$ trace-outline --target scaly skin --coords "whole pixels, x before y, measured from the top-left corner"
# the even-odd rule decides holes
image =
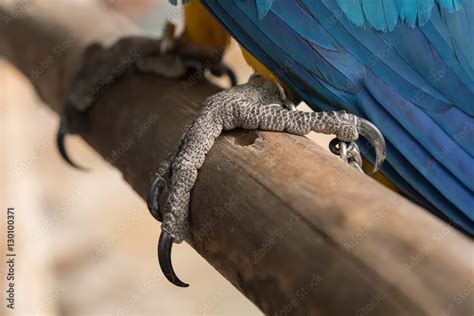
[[[187,219],[191,191],[197,178],[198,172],[204,162],[206,155],[222,131],[238,128],[288,132],[297,135],[305,135],[312,131],[327,134],[334,134],[342,141],[350,142],[358,139],[357,117],[344,111],[338,112],[313,112],[291,111],[283,107],[284,100],[280,99],[276,85],[261,76],[253,76],[249,82],[211,96],[205,102],[205,107],[199,117],[190,124],[173,153],[163,162],[158,173],[164,180],[169,179],[170,194],[165,206],[162,229],[170,233],[176,242],[180,242],[185,238],[188,224]]]

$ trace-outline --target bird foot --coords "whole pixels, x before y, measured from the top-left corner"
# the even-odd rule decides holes
[[[65,104],[60,120],[60,125],[56,138],[59,151],[64,160],[73,167],[83,169],[69,158],[64,143],[66,134],[77,134],[87,130],[87,113],[94,103],[104,92],[110,86],[128,72],[134,70],[144,73],[150,73],[169,78],[180,78],[195,72],[202,72],[208,69],[214,76],[228,76],[232,86],[236,84],[236,78],[233,72],[225,65],[221,61],[223,50],[212,50],[192,44],[182,38],[176,39],[174,33],[175,27],[169,23],[165,27],[164,37],[160,40],[135,36],[121,39],[109,48],[105,48],[98,44],[91,45],[85,54],[85,64],[73,83],[73,88]]]
[[[148,207],[152,215],[158,220],[162,221],[162,230],[159,241],[158,250],[158,255],[160,266],[166,278],[176,286],[188,286],[176,276],[171,263],[171,253],[172,243],[181,243],[186,236],[188,228],[188,213],[190,198],[190,193],[197,179],[198,171],[201,167],[207,154],[222,131],[240,127],[246,129],[257,129],[273,131],[283,131],[299,135],[305,135],[311,131],[328,134],[335,134],[340,141],[352,142],[358,139],[359,135],[364,136],[375,149],[377,160],[374,168],[378,169],[385,158],[385,145],[383,137],[374,126],[365,120],[343,111],[337,112],[311,112],[293,111],[284,107],[288,104],[278,86],[272,82],[258,75],[253,75],[248,83],[234,87],[209,97],[205,102],[205,107],[199,116],[187,126],[178,144],[161,164],[150,185],[148,196]],[[162,213],[159,206],[159,197],[165,188],[169,194]]]

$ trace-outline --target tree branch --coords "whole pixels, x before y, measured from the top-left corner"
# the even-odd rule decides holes
[[[472,313],[473,272],[472,259],[473,247],[471,241],[422,209],[357,172],[306,138],[279,133],[255,131],[232,131],[219,137],[200,172],[191,200],[191,233],[188,241],[212,265],[267,314],[368,314],[439,314],[446,310],[465,315]],[[101,155],[122,172],[125,179],[141,196],[145,197],[149,179],[168,151],[175,145],[186,123],[197,116],[202,99],[218,91],[217,87],[204,80],[189,77],[183,81],[167,80],[149,75],[126,73],[121,79],[109,86],[97,101],[88,118],[88,132],[82,135]],[[0,17],[10,17],[8,23],[0,20],[0,54],[4,55],[29,78],[44,101],[56,111],[60,110],[76,73],[81,66],[84,51],[94,40],[107,44],[124,35],[139,34],[136,28],[119,16],[99,8],[87,8],[66,2],[47,1],[42,4],[27,4],[23,9],[8,10],[5,4],[0,4]]]

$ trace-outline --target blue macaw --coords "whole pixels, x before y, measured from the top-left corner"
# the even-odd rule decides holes
[[[318,0],[280,1],[266,0],[226,1],[201,0],[204,6],[242,46],[315,110],[345,110],[370,120],[381,130],[387,141],[387,161],[381,171],[405,194],[470,235],[474,236],[474,103],[474,1],[461,0]]]

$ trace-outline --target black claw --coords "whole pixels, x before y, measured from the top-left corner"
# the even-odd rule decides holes
[[[56,142],[58,150],[61,156],[71,167],[84,171],[89,170],[81,166],[72,161],[68,154],[66,149],[65,142],[66,135],[78,133],[84,130],[85,123],[84,118],[85,113],[77,109],[75,103],[68,99],[63,109],[63,111],[60,117],[60,125],[57,132],[56,138]]]
[[[232,88],[233,87],[237,85],[237,79],[235,74],[233,70],[230,68],[226,66],[225,67],[225,73],[229,79]]]
[[[187,287],[190,285],[181,281],[176,275],[173,269],[171,259],[171,253],[173,242],[173,237],[166,231],[162,230],[160,236],[158,246],[158,257],[160,266],[163,273],[167,279],[169,281],[175,285],[181,287]]]
[[[58,150],[62,158],[72,167],[82,171],[87,171],[87,168],[80,166],[71,160],[67,152],[65,145],[65,137],[67,134],[64,128],[60,126],[57,132],[56,138],[56,142]]]
[[[232,88],[233,87],[237,85],[237,78],[233,70],[225,64],[223,63],[218,63],[209,69],[212,75],[216,76],[217,77],[227,76],[229,78],[229,82]]]
[[[159,175],[155,175],[150,184],[148,189],[147,200],[147,205],[150,212],[153,217],[157,220],[161,222],[162,222],[163,218],[161,211],[159,207],[159,197],[161,193],[162,189],[160,186],[160,177]]]

